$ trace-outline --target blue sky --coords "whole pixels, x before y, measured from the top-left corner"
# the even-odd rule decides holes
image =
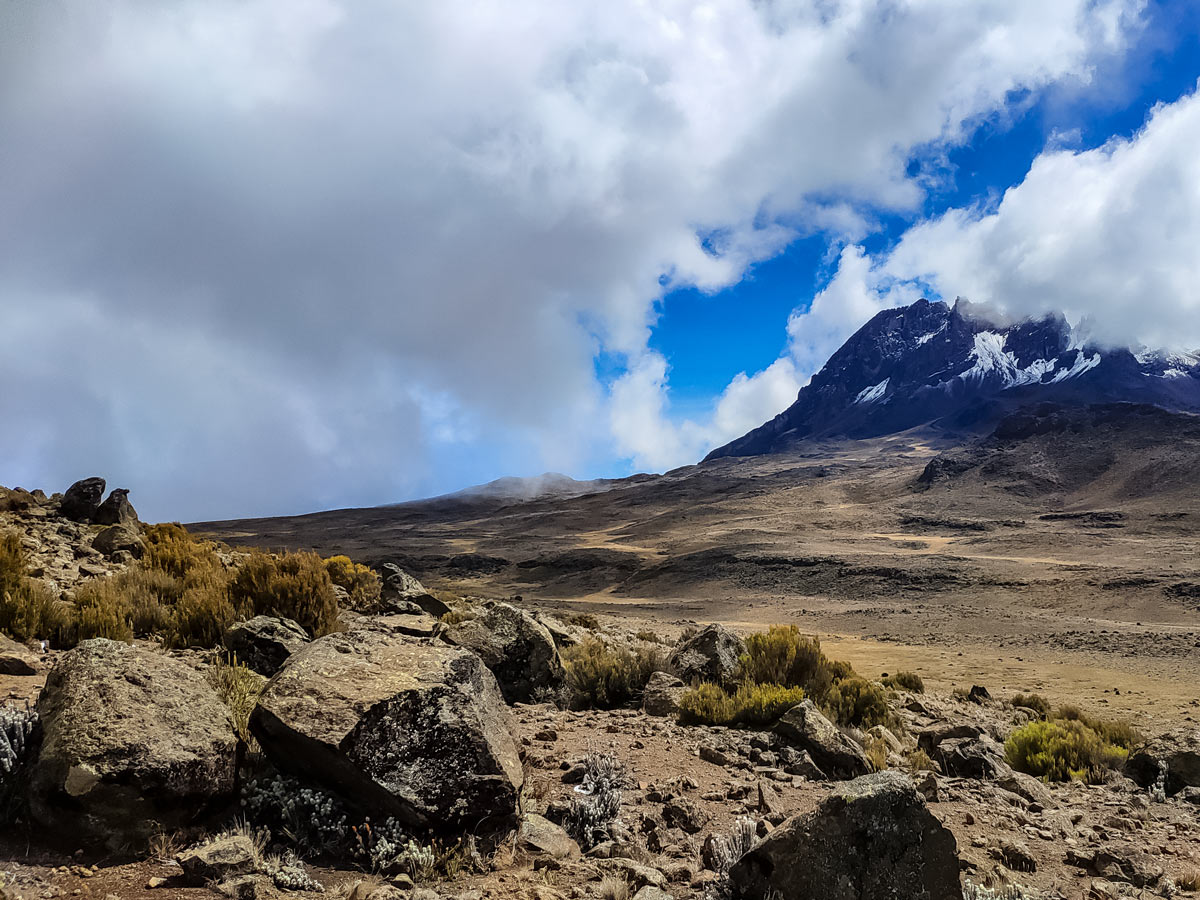
[[[617,476],[689,464],[781,411],[828,355],[877,311],[927,295],[964,296],[1025,316],[1053,309],[1095,321],[1096,340],[1200,348],[1200,98],[1200,14],[1189,0],[709,0],[508,1],[176,0],[172,3],[0,3],[0,329],[5,335],[0,420],[23,424],[0,432],[0,483],[55,490],[97,473],[127,489],[146,518],[194,520],[372,505],[446,492],[507,475]]]
[[[1034,158],[1050,145],[1085,149],[1099,147],[1114,136],[1130,137],[1140,130],[1155,103],[1172,103],[1195,89],[1200,73],[1200,5],[1182,0],[1165,0],[1148,5],[1143,29],[1126,53],[1098,67],[1091,84],[1071,84],[1013,98],[1003,111],[990,116],[965,145],[952,148],[939,172],[947,179],[940,189],[930,191],[918,214],[884,217],[880,228],[861,242],[872,253],[884,252],[916,219],[936,216],[948,209],[986,202],[1023,180]],[[752,266],[738,283],[710,294],[689,287],[664,295],[650,344],[669,360],[672,408],[680,416],[701,415],[736,373],[758,371],[786,351],[787,335],[781,326],[794,308],[806,309],[813,295],[829,281],[836,268],[828,235],[820,234],[797,240],[777,256]]]

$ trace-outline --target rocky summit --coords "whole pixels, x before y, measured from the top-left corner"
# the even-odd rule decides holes
[[[1073,329],[1061,315],[1010,322],[988,309],[960,300],[952,306],[922,299],[908,307],[881,311],[849,339],[799,393],[795,402],[772,420],[712,452],[707,459],[778,452],[803,440],[837,437],[869,438],[927,425],[962,434],[988,429],[1002,416],[1025,404],[1055,402],[1076,406],[1109,402],[1146,403],[1177,411],[1200,412],[1200,355],[1145,349],[1110,348],[1089,343],[1085,327]]]

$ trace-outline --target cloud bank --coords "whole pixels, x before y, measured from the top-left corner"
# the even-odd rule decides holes
[[[973,270],[961,293],[1006,289],[998,266],[977,270],[1006,234],[976,210],[933,222],[883,265],[849,249],[834,282],[791,327],[793,353],[757,374],[736,376],[703,423],[670,419],[668,362],[647,347],[659,297],[678,286],[720,289],[803,233],[858,240],[886,213],[917,210],[925,177],[908,166],[967,139],[984,117],[1003,113],[1013,94],[1088,77],[1097,58],[1121,51],[1142,5],[1138,0],[980,0],[777,2],[443,2],[400,4],[371,0],[182,0],[172,3],[44,1],[0,6],[0,330],[7,339],[0,370],[4,480],[53,488],[95,472],[131,488],[148,516],[194,518],[385,502],[513,473],[558,469],[584,474],[619,455],[657,469],[690,461],[784,406],[825,346],[880,298],[889,269],[947,280]],[[930,258],[939,228],[955,237],[959,260]],[[611,381],[596,376],[598,353],[624,361],[624,374]],[[1021,284],[1042,284],[1052,267],[1031,254]]]

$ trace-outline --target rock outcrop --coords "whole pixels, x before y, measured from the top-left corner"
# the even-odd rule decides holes
[[[1200,731],[1177,731],[1159,737],[1145,744],[1130,755],[1125,767],[1126,774],[1142,787],[1150,788],[1160,781],[1167,796],[1173,796],[1188,787],[1200,787]]]
[[[308,635],[299,624],[290,619],[261,615],[233,625],[224,633],[223,642],[226,649],[235,655],[239,661],[254,671],[267,677],[274,675],[289,657],[306,645],[309,641]]]
[[[281,768],[332,789],[359,811],[382,820],[390,816],[411,827],[444,832],[475,828],[500,829],[512,823],[524,777],[509,715],[493,675],[476,655],[464,649],[420,643],[387,629],[363,629],[324,636],[292,656],[269,682],[251,718],[251,729],[268,756]]]
[[[724,686],[730,686],[736,678],[741,656],[746,653],[745,643],[737,636],[719,623],[707,626],[675,648],[668,661],[671,671],[684,682],[689,684],[694,681],[715,683]]]
[[[92,516],[92,521],[97,524],[108,525],[120,525],[135,529],[139,522],[136,511],[128,499],[129,489],[114,489]]]
[[[953,835],[933,816],[907,776],[893,770],[855,779],[823,802],[814,812],[787,820],[739,860],[729,872],[735,898],[785,897],[789,900],[894,900],[898,898],[923,898],[927,900],[962,900],[957,849]]]
[[[154,829],[179,827],[199,817],[213,802],[227,799],[234,789],[236,740],[230,714],[202,675],[181,661],[119,642],[95,638],[64,654],[51,671],[37,704],[43,733],[42,743],[30,777],[31,813],[40,824],[86,842],[105,842],[111,847],[144,841]]]
[[[874,770],[862,748],[836,728],[815,706],[809,699],[803,702],[787,712],[776,725],[775,732],[799,750],[807,752],[815,764],[827,775],[836,779],[851,779],[868,774]]]
[[[105,479],[98,477],[90,477],[73,483],[63,495],[59,505],[59,515],[77,522],[91,522],[101,504],[106,484]]]
[[[0,675],[22,676],[35,675],[39,669],[39,658],[26,647],[0,633]]]
[[[381,611],[385,613],[407,613],[410,604],[414,604],[426,613],[438,618],[450,611],[450,606],[435,597],[414,577],[393,563],[385,563],[380,568],[382,580],[380,600]]]
[[[548,630],[528,613],[507,603],[493,602],[487,605],[478,617],[448,626],[442,637],[450,643],[470,650],[479,656],[495,676],[505,700],[509,703],[528,703],[556,699],[565,681],[565,671],[553,639]]]

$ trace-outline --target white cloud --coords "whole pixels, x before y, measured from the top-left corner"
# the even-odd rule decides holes
[[[671,426],[665,372],[646,347],[664,286],[725,287],[796,234],[829,227],[857,240],[879,209],[912,210],[922,190],[904,171],[912,149],[961,140],[1013,92],[1088,77],[1097,54],[1118,52],[1141,0],[1020,0],[788,3],[587,0],[568,4],[521,0],[503,4],[237,0],[180,0],[170,4],[57,2],[0,5],[0,247],[0,327],[27,340],[9,343],[0,375],[27,388],[0,396],[0,416],[28,415],[28,431],[0,436],[0,454],[28,484],[54,488],[84,474],[117,472],[157,517],[289,511],[330,503],[382,501],[479,478],[546,467],[583,469],[610,457],[615,443],[663,466],[692,460],[737,420],[732,399],[763,410],[797,381],[787,362],[731,384],[708,423]],[[629,376],[613,385],[598,384],[592,362],[597,350],[629,357]],[[203,472],[212,487],[202,495],[179,472]],[[85,329],[73,312],[82,296],[94,314]],[[86,413],[86,441],[70,417]],[[58,364],[42,366],[49,344]]]

